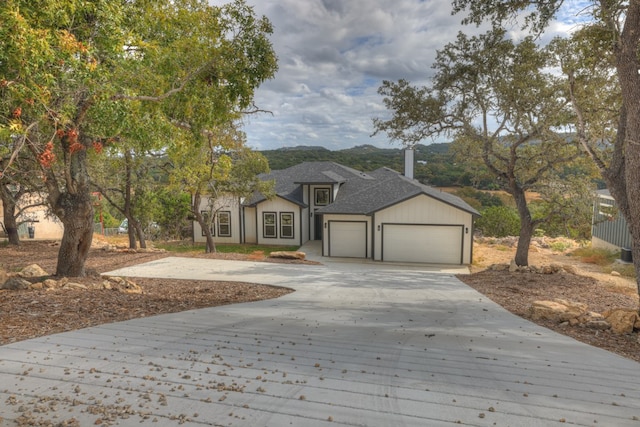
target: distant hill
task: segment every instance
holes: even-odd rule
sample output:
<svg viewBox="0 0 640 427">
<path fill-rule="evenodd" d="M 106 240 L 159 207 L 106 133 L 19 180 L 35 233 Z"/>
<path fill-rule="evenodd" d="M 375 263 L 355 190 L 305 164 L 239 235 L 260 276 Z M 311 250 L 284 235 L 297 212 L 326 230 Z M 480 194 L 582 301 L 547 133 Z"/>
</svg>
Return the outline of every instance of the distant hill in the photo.
<svg viewBox="0 0 640 427">
<path fill-rule="evenodd" d="M 370 145 L 363 145 L 341 150 L 332 151 L 322 147 L 301 146 L 297 147 L 287 147 L 274 150 L 260 151 L 268 160 L 272 170 L 284 169 L 299 163 L 307 161 L 332 161 L 359 170 L 367 172 L 383 167 L 387 167 L 400 172 L 404 171 L 404 157 L 402 148 L 381 148 Z M 436 143 L 438 144 L 423 145 L 419 144 L 415 148 L 415 162 L 414 175 L 419 181 L 436 186 L 458 186 L 471 184 L 471 175 L 460 165 L 456 164 L 450 151 L 451 143 Z"/>
</svg>

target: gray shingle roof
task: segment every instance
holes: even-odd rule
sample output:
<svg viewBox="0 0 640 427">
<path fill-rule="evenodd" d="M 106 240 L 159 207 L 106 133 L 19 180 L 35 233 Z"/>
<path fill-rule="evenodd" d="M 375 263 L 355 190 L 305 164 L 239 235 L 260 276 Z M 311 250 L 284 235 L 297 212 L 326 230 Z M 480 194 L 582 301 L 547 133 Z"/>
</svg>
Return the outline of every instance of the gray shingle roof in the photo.
<svg viewBox="0 0 640 427">
<path fill-rule="evenodd" d="M 371 215 L 375 212 L 421 194 L 423 194 L 475 215 L 480 215 L 475 209 L 458 197 L 422 184 L 417 181 L 405 177 L 398 172 L 387 168 L 381 168 L 369 174 L 375 179 L 367 185 L 359 188 L 341 189 L 334 203 L 319 210 L 318 213 L 355 214 Z"/>
<path fill-rule="evenodd" d="M 275 180 L 275 191 L 277 195 L 301 206 L 306 206 L 303 201 L 302 184 L 340 184 L 340 189 L 333 203 L 318 210 L 318 213 L 357 214 L 370 215 L 377 211 L 421 194 L 429 196 L 475 215 L 480 215 L 477 211 L 457 196 L 452 195 L 422 184 L 417 181 L 409 179 L 397 172 L 388 168 L 381 168 L 370 173 L 366 173 L 331 162 L 305 162 L 283 170 L 277 170 L 262 176 L 263 180 Z M 266 199 L 260 194 L 256 194 L 244 204 L 252 206 Z"/>
</svg>

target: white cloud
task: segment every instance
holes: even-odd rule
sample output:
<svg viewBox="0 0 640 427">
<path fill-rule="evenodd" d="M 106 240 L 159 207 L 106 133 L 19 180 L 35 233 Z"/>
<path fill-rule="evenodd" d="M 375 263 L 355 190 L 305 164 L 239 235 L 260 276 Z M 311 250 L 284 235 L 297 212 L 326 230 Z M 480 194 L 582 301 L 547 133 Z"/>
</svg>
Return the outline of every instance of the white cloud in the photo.
<svg viewBox="0 0 640 427">
<path fill-rule="evenodd" d="M 274 33 L 271 39 L 279 61 L 279 71 L 274 79 L 264 83 L 257 91 L 255 100 L 258 106 L 273 113 L 247 117 L 244 124 L 250 146 L 260 149 L 271 149 L 285 146 L 308 145 L 320 145 L 332 149 L 338 149 L 365 144 L 389 146 L 389 142 L 383 134 L 371 139 L 373 118 L 385 115 L 386 111 L 376 90 L 384 80 L 407 79 L 414 83 L 425 84 L 432 73 L 431 65 L 435 59 L 436 51 L 455 38 L 458 32 L 477 33 L 480 29 L 460 26 L 461 16 L 451 16 L 449 2 L 433 0 L 248 0 L 258 14 L 267 16 L 274 24 Z M 578 8 L 582 2 L 570 0 L 571 7 Z M 212 3 L 221 4 L 222 0 L 211 0 Z"/>
</svg>

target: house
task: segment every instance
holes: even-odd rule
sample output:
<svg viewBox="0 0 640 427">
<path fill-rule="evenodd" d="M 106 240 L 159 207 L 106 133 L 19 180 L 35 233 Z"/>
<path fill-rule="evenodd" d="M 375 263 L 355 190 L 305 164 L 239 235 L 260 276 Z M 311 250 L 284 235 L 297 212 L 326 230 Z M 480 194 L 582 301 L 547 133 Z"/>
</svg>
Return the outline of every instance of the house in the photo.
<svg viewBox="0 0 640 427">
<path fill-rule="evenodd" d="M 24 209 L 18 218 L 19 225 L 18 233 L 21 240 L 33 239 L 42 240 L 59 240 L 63 237 L 64 228 L 61 221 L 49 212 L 48 208 L 42 204 L 42 197 L 38 195 L 26 195 L 20 201 L 17 209 Z M 4 215 L 2 200 L 0 203 L 0 238 L 6 237 L 5 231 L 2 222 Z"/>
<path fill-rule="evenodd" d="M 626 220 L 617 208 L 616 203 L 608 190 L 597 190 L 594 204 L 592 226 L 592 246 L 595 248 L 600 248 L 612 250 L 621 250 L 628 253 L 630 258 L 631 236 Z M 622 257 L 625 258 L 625 252 Z"/>
<path fill-rule="evenodd" d="M 387 168 L 366 173 L 332 162 L 305 162 L 283 170 L 275 170 L 261 178 L 274 181 L 276 197 L 268 199 L 259 193 L 243 201 L 226 198 L 219 201 L 213 228 L 217 243 L 242 243 L 301 246 L 310 240 L 321 240 L 323 256 L 361 258 L 382 261 L 454 264 L 470 264 L 472 260 L 473 220 L 479 213 L 458 197 L 422 184 L 412 178 L 412 150 L 405 161 L 405 175 Z M 205 241 L 199 225 L 194 223 L 194 241 Z"/>
</svg>

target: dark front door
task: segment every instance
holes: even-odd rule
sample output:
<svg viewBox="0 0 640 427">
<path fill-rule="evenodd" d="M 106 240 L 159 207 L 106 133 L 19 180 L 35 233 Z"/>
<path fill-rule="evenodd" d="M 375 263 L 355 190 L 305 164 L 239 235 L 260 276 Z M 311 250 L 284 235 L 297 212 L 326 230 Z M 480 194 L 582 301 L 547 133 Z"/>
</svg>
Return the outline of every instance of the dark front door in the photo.
<svg viewBox="0 0 640 427">
<path fill-rule="evenodd" d="M 315 217 L 314 224 L 315 235 L 314 236 L 314 240 L 322 240 L 323 230 L 322 225 L 323 227 L 322 215 L 320 214 L 315 213 L 314 216 Z"/>
</svg>

